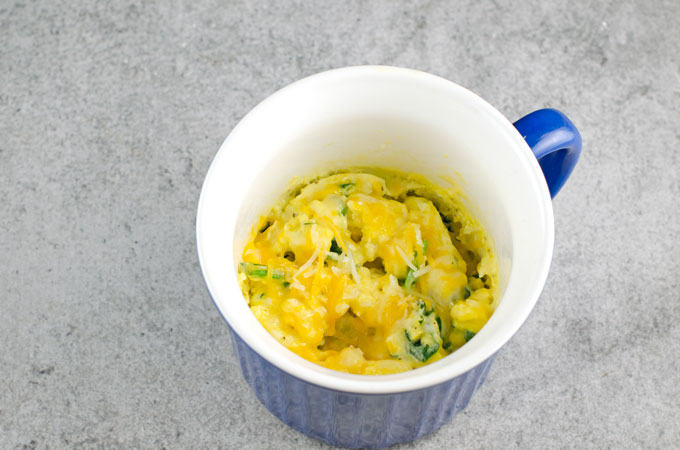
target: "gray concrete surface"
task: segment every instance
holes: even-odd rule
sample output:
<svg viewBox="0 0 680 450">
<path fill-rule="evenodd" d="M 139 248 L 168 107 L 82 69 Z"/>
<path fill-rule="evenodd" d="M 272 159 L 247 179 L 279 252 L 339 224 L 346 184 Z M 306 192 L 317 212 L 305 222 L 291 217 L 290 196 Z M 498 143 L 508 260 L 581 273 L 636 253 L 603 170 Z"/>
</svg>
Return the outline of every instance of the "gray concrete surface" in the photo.
<svg viewBox="0 0 680 450">
<path fill-rule="evenodd" d="M 325 448 L 281 424 L 259 404 L 242 378 L 226 330 L 203 285 L 195 253 L 194 216 L 203 177 L 219 145 L 239 119 L 260 100 L 295 79 L 330 68 L 367 63 L 406 66 L 438 74 L 474 90 L 513 120 L 538 107 L 551 106 L 567 112 L 583 133 L 584 153 L 571 181 L 554 201 L 557 234 L 554 261 L 544 294 L 526 324 L 499 355 L 487 381 L 466 410 L 438 432 L 412 445 L 420 449 L 678 448 L 680 444 L 680 283 L 680 3 L 675 0 L 643 1 L 506 2 L 467 0 L 459 2 L 228 2 L 210 1 L 128 2 L 4 1 L 0 7 L 0 449 L 222 448 L 227 449 L 278 449 Z"/>
</svg>

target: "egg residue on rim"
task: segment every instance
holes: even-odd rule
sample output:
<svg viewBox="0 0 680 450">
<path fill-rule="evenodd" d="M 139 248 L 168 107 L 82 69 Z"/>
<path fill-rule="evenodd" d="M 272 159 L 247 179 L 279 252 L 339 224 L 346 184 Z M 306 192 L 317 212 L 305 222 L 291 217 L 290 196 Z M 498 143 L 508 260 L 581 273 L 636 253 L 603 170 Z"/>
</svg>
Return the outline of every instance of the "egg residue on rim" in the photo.
<svg viewBox="0 0 680 450">
<path fill-rule="evenodd" d="M 254 315 L 270 334 L 286 347 L 307 360 L 331 369 L 358 374 L 374 375 L 403 372 L 434 362 L 450 354 L 470 340 L 487 322 L 496 307 L 497 264 L 489 237 L 479 223 L 465 208 L 460 198 L 420 176 L 379 169 L 364 169 L 321 177 L 276 205 L 254 226 L 243 251 L 238 276 L 242 290 Z"/>
</svg>

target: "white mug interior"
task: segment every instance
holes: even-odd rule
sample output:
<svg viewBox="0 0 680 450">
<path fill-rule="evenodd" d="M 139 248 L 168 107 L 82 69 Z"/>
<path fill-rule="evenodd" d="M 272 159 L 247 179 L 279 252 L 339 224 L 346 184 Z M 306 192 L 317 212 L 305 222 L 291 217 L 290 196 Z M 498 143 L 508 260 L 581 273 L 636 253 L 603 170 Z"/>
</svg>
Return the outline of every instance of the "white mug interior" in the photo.
<svg viewBox="0 0 680 450">
<path fill-rule="evenodd" d="M 326 388 L 355 393 L 396 393 L 424 388 L 455 378 L 493 355 L 520 327 L 537 301 L 548 273 L 553 247 L 553 220 L 551 200 L 542 172 L 527 144 L 507 119 L 477 95 L 447 80 L 414 70 L 379 66 L 362 66 L 334 70 L 309 77 L 282 89 L 253 109 L 235 128 L 217 153 L 204 182 L 197 217 L 197 238 L 199 257 L 205 280 L 217 308 L 235 332 L 262 357 L 293 376 Z M 469 208 L 491 236 L 499 260 L 499 305 L 485 327 L 467 345 L 440 361 L 406 373 L 378 376 L 362 376 L 333 371 L 304 360 L 278 343 L 256 320 L 242 296 L 236 277 L 244 243 L 253 225 L 290 186 L 291 178 L 358 166 L 391 168 L 420 174 L 447 188 L 452 180 L 464 193 Z"/>
</svg>

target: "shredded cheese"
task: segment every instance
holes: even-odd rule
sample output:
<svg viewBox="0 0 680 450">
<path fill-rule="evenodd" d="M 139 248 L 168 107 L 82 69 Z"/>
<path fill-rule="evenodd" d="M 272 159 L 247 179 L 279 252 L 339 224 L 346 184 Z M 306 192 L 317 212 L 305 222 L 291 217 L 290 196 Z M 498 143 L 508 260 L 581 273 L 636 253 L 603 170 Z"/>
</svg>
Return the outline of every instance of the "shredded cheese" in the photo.
<svg viewBox="0 0 680 450">
<path fill-rule="evenodd" d="M 361 283 L 360 282 L 360 278 L 356 269 L 356 267 L 351 252 L 348 251 L 347 254 L 349 260 L 352 276 L 357 284 Z"/>
<path fill-rule="evenodd" d="M 361 282 L 357 271 L 355 265 L 351 250 L 345 243 L 339 230 L 331 220 L 324 217 L 321 221 L 330 228 L 336 240 L 342 249 L 344 254 L 346 254 L 349 260 L 351 274 L 354 280 L 357 284 Z"/>
<path fill-rule="evenodd" d="M 334 235 L 338 243 L 344 252 L 348 252 L 348 248 L 343 240 L 340 232 L 333 222 L 331 220 L 324 217 L 323 219 L 323 223 L 329 227 L 327 228 L 330 228 Z"/>
<path fill-rule="evenodd" d="M 417 278 L 425 274 L 431 270 L 433 266 L 429 266 L 429 265 L 417 270 L 413 273 L 413 275 L 416 279 Z"/>
<path fill-rule="evenodd" d="M 397 251 L 404 261 L 408 267 L 414 271 L 414 272 L 418 270 L 415 266 L 408 258 L 404 251 L 402 250 L 400 246 L 396 245 L 395 247 Z"/>
<path fill-rule="evenodd" d="M 419 246 L 423 247 L 424 244 L 423 243 L 420 228 L 421 227 L 417 226 L 415 228 L 416 238 L 416 242 Z"/>
<path fill-rule="evenodd" d="M 293 276 L 293 278 L 297 278 L 298 275 L 306 271 L 313 263 L 320 251 L 320 247 L 317 246 L 311 257 L 303 264 Z"/>
<path fill-rule="evenodd" d="M 291 285 L 290 286 L 295 289 L 302 292 L 305 292 L 306 290 L 305 286 L 299 283 L 298 281 L 294 279 L 291 283 Z"/>
</svg>

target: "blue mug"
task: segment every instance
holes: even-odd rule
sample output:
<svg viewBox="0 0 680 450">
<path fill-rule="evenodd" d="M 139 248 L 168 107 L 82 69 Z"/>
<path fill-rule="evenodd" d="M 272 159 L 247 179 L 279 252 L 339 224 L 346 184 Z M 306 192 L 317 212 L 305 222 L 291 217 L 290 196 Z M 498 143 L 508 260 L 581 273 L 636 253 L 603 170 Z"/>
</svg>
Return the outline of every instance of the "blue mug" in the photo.
<svg viewBox="0 0 680 450">
<path fill-rule="evenodd" d="M 581 136 L 567 117 L 552 108 L 536 111 L 512 124 L 481 98 L 452 82 L 419 71 L 385 66 L 361 66 L 334 70 L 311 76 L 280 90 L 257 106 L 235 127 L 218 152 L 205 178 L 197 214 L 197 244 L 200 263 L 210 295 L 231 331 L 233 345 L 245 378 L 259 400 L 280 420 L 304 434 L 336 446 L 355 448 L 380 448 L 417 439 L 438 429 L 466 406 L 486 376 L 497 352 L 516 332 L 529 315 L 542 290 L 551 263 L 554 234 L 551 198 L 561 189 L 576 164 L 581 150 Z M 499 263 L 498 307 L 483 329 L 459 350 L 441 360 L 418 369 L 394 375 L 368 376 L 335 372 L 302 359 L 282 346 L 259 324 L 244 301 L 236 277 L 240 255 L 252 225 L 287 188 L 290 180 L 297 176 L 357 166 L 383 167 L 418 173 L 444 185 L 451 182 L 460 188 L 471 210 L 491 236 Z"/>
</svg>

